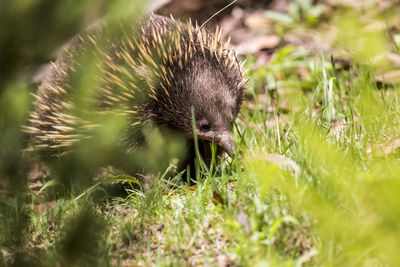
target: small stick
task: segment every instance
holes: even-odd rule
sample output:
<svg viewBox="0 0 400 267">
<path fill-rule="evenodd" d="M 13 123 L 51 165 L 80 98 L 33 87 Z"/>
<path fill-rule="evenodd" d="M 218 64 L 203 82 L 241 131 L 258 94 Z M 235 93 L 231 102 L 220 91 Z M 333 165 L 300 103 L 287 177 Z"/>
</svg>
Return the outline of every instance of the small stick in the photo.
<svg viewBox="0 0 400 267">
<path fill-rule="evenodd" d="M 238 1 L 236 0 L 232 1 L 231 3 L 224 7 L 216 13 L 213 15 L 208 19 L 200 26 L 200 30 L 202 29 L 205 24 L 206 24 L 212 19 L 220 13 L 232 5 L 236 2 Z"/>
</svg>

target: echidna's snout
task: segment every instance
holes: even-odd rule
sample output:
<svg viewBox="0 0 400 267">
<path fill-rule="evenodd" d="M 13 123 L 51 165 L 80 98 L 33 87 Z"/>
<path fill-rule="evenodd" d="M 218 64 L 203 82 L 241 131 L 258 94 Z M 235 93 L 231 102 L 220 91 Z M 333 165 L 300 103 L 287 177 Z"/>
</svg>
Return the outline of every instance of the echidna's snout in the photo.
<svg viewBox="0 0 400 267">
<path fill-rule="evenodd" d="M 230 132 L 223 132 L 215 137 L 215 140 L 218 145 L 219 146 L 224 149 L 224 150 L 228 155 L 232 157 L 234 155 L 235 151 L 235 143 L 232 137 L 232 133 Z"/>
</svg>

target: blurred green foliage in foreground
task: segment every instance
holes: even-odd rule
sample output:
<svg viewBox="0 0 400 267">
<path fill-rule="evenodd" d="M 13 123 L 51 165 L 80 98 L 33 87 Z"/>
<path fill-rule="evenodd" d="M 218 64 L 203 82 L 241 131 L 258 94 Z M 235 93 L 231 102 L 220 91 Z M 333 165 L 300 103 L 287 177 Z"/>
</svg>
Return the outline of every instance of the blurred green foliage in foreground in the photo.
<svg viewBox="0 0 400 267">
<path fill-rule="evenodd" d="M 93 170 L 106 162 L 132 160 L 132 165 L 141 164 L 138 159 L 113 154 L 109 149 L 116 137 L 114 130 L 124 127 L 124 122 L 109 117 L 98 130 L 95 141 L 82 141 L 79 156 L 61 160 L 53 159 L 48 162 L 52 172 L 38 192 L 30 188 L 30 173 L 35 164 L 32 154 L 22 152 L 28 138 L 21 131 L 21 126 L 26 125 L 33 98 L 29 95 L 36 90 L 30 79 L 35 69 L 53 57 L 56 50 L 75 33 L 107 14 L 109 26 L 136 21 L 140 16 L 142 7 L 134 1 L 19 1 L 3 0 L 0 4 L 2 25 L 11 25 L 0 32 L 0 61 L 0 264 L 22 266 L 41 265 L 45 266 L 120 265 L 206 265 L 228 264 L 249 266 L 399 266 L 397 251 L 400 246 L 400 197 L 400 169 L 398 148 L 400 109 L 399 98 L 400 84 L 377 84 L 374 76 L 397 68 L 384 58 L 389 53 L 400 54 L 392 46 L 384 28 L 374 27 L 353 12 L 340 11 L 333 24 L 341 33 L 337 38 L 337 45 L 347 51 L 350 68 L 328 55 L 315 55 L 299 47 L 290 46 L 279 48 L 268 66 L 256 66 L 256 57 L 248 57 L 249 91 L 235 134 L 240 156 L 236 155 L 231 162 L 224 161 L 216 168 L 198 170 L 200 179 L 195 190 L 183 183 L 179 173 L 171 177 L 172 165 L 156 173 L 152 188 L 137 190 L 137 177 L 117 176 L 106 180 L 131 182 L 127 198 L 114 198 L 102 181 L 92 181 Z M 157 131 L 148 135 L 155 145 L 139 157 L 143 164 L 158 165 L 160 158 L 179 148 L 164 145 Z M 84 92 L 90 82 L 90 70 L 79 77 L 83 85 L 76 90 Z M 271 160 L 271 153 L 285 155 L 277 160 Z M 391 19 L 389 11 L 386 18 L 376 17 L 377 22 Z M 94 61 L 89 60 L 87 70 Z"/>
</svg>

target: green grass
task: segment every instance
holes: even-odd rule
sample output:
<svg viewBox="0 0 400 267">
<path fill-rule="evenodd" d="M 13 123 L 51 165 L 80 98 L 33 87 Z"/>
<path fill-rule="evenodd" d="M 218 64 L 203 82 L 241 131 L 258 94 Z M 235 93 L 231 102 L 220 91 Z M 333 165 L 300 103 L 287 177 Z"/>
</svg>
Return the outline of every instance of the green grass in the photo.
<svg viewBox="0 0 400 267">
<path fill-rule="evenodd" d="M 399 83 L 379 89 L 373 78 L 375 74 L 386 70 L 387 65 L 365 64 L 365 50 L 349 58 L 351 65 L 349 70 L 334 62 L 329 54 L 316 54 L 299 47 L 287 46 L 275 51 L 274 59 L 266 66 L 256 67 L 256 57 L 249 57 L 247 61 L 249 84 L 245 103 L 235 128 L 235 137 L 239 152 L 230 160 L 225 159 L 210 170 L 199 168 L 196 188 L 186 185 L 180 174 L 173 174 L 174 166 L 156 175 L 152 187 L 139 191 L 136 181 L 139 177 L 118 176 L 113 179 L 132 183 L 127 197 L 114 197 L 106 189 L 110 179 L 102 180 L 83 191 L 71 192 L 55 181 L 49 182 L 38 192 L 27 189 L 1 201 L 0 262 L 4 265 L 83 266 L 228 266 L 328 266 L 398 266 L 400 262 L 397 251 L 400 245 L 400 197 L 400 166 L 398 150 L 389 141 L 400 137 Z M 11 95 L 9 99 L 27 99 Z M 352 44 L 346 36 L 345 46 Z"/>
<path fill-rule="evenodd" d="M 398 265 L 397 249 L 399 237 L 398 218 L 400 201 L 398 197 L 400 168 L 396 153 L 379 157 L 367 152 L 368 148 L 399 136 L 398 87 L 378 91 L 370 76 L 370 71 L 360 68 L 354 75 L 342 70 L 336 75 L 328 56 L 309 57 L 305 52 L 294 58 L 301 50 L 293 48 L 276 63 L 254 71 L 252 60 L 248 63 L 250 83 L 247 102 L 239 119 L 236 137 L 240 152 L 231 162 L 223 161 L 218 167 L 219 172 L 203 172 L 195 190 L 182 184 L 180 176 L 167 180 L 168 175 L 160 175 L 154 185 L 145 192 L 131 188 L 129 197 L 121 199 L 102 198 L 107 194 L 99 184 L 89 189 L 79 196 L 58 199 L 56 205 L 43 212 L 35 212 L 35 207 L 52 187 L 45 188 L 38 196 L 32 195 L 31 222 L 26 233 L 24 248 L 13 248 L 29 252 L 24 257 L 52 267 L 56 263 L 68 264 L 156 265 L 160 266 L 193 265 L 218 266 L 218 261 L 246 266 L 284 265 L 291 266 L 318 266 L 322 265 L 371 266 L 378 264 Z M 271 88 L 264 92 L 257 86 L 264 78 L 278 73 L 287 82 L 281 91 Z M 271 153 L 281 154 L 288 158 L 278 160 L 279 164 L 289 166 L 282 169 L 269 162 Z M 300 64 L 309 71 L 308 77 L 300 77 L 295 71 Z M 6 248 L 3 252 L 3 261 L 7 261 L 7 255 L 14 254 Z M 289 112 L 285 114 L 280 107 L 284 100 Z M 263 92 L 264 98 L 257 97 Z"/>
</svg>

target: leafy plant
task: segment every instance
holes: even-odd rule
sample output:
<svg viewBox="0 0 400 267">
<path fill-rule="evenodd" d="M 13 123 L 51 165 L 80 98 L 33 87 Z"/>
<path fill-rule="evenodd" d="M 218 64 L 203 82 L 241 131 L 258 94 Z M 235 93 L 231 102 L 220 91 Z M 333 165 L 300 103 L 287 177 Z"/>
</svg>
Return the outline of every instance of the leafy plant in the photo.
<svg viewBox="0 0 400 267">
<path fill-rule="evenodd" d="M 274 11 L 267 11 L 263 14 L 268 18 L 277 21 L 284 24 L 291 25 L 298 22 L 304 22 L 311 26 L 316 25 L 319 21 L 320 16 L 325 12 L 326 8 L 323 4 L 318 4 L 314 5 L 312 0 L 296 0 L 289 4 L 288 9 L 288 14 Z"/>
</svg>

